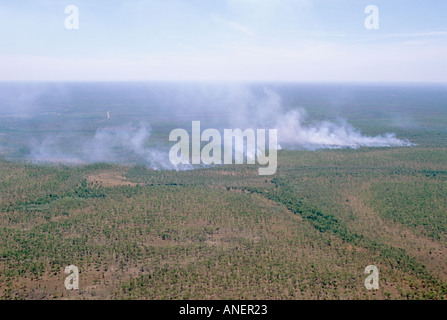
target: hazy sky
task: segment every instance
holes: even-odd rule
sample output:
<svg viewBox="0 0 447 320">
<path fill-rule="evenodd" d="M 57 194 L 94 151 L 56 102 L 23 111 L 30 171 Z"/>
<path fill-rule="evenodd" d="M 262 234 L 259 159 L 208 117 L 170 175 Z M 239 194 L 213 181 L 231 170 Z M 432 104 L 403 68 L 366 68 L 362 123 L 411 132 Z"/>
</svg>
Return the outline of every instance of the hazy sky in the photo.
<svg viewBox="0 0 447 320">
<path fill-rule="evenodd" d="M 245 81 L 249 80 L 310 81 L 447 81 L 447 1 L 441 0 L 179 0 L 134 0 L 130 1 L 108 0 L 22 0 L 18 1 L 0 0 L 0 80 L 186 80 Z M 65 28 L 66 5 L 76 5 L 79 10 L 79 30 L 69 30 Z M 376 5 L 379 10 L 379 29 L 368 30 L 363 23 L 368 15 L 364 12 L 367 5 Z"/>
</svg>

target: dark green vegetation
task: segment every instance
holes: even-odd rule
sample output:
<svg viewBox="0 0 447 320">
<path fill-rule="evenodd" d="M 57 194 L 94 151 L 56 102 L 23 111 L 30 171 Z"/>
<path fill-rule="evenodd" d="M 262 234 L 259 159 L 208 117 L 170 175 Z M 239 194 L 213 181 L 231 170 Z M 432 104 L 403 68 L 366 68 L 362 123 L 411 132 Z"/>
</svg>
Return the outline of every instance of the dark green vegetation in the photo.
<svg viewBox="0 0 447 320">
<path fill-rule="evenodd" d="M 73 96 L 74 103 L 80 109 L 58 106 L 61 97 L 47 98 L 43 104 L 60 115 L 36 113 L 30 118 L 0 117 L 0 153 L 5 154 L 0 161 L 0 298 L 6 299 L 258 299 L 447 299 L 447 114 L 445 89 L 390 86 L 378 90 L 363 86 L 356 90 L 328 87 L 324 95 L 310 85 L 297 88 L 295 96 L 286 94 L 294 88 L 286 86 L 275 88 L 283 97 L 287 108 L 298 104 L 306 107 L 312 119 L 323 119 L 346 115 L 350 123 L 370 135 L 392 132 L 417 144 L 413 147 L 397 148 L 368 148 L 312 151 L 280 150 L 277 172 L 274 176 L 259 176 L 256 165 L 219 166 L 188 171 L 156 171 L 141 165 L 94 164 L 86 165 L 39 165 L 20 160 L 20 153 L 26 154 L 27 148 L 8 150 L 27 135 L 54 133 L 72 120 L 79 136 L 92 134 L 108 109 L 117 119 L 115 125 L 127 116 L 122 106 L 138 104 L 118 89 L 113 94 L 97 89 Z M 180 126 L 169 117 L 156 116 L 149 144 L 165 141 L 170 129 Z M 80 269 L 80 291 L 66 291 L 64 268 L 72 264 Z M 379 268 L 379 290 L 371 291 L 364 289 L 365 267 L 372 264 Z M 71 137 L 67 136 L 66 148 L 73 148 Z M 152 97 L 158 89 L 139 100 Z M 186 124 L 191 119 L 181 118 Z M 135 109 L 137 115 L 143 110 Z"/>
</svg>

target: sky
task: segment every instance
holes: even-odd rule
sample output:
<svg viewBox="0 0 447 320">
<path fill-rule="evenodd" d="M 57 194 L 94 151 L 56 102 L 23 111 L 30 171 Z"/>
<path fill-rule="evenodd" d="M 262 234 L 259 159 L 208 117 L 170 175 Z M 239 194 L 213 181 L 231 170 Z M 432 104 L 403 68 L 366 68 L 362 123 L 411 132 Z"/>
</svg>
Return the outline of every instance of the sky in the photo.
<svg viewBox="0 0 447 320">
<path fill-rule="evenodd" d="M 134 0 L 130 1 L 108 0 L 22 0 L 18 1 L 0 0 L 0 81 L 244 81 L 355 82 L 447 82 L 447 1 L 439 0 L 177 0 Z M 364 11 L 369 4 L 378 8 L 378 29 L 366 29 L 365 20 L 370 15 Z M 66 29 L 66 20 L 71 14 L 64 11 L 68 5 L 76 6 L 79 12 L 78 29 Z"/>
</svg>

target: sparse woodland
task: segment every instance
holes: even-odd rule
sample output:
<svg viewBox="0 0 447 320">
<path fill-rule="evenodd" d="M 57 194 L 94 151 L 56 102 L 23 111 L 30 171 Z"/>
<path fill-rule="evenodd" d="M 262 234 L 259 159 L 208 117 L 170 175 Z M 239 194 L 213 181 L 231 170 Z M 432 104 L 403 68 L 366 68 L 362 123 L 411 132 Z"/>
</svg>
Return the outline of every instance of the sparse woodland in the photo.
<svg viewBox="0 0 447 320">
<path fill-rule="evenodd" d="M 5 299 L 447 299 L 447 151 L 443 147 L 422 147 L 406 148 L 369 148 L 316 151 L 279 151 L 278 172 L 273 176 L 258 176 L 256 165 L 219 166 L 187 171 L 156 171 L 140 166 L 123 166 L 104 164 L 77 166 L 46 166 L 0 160 L 0 298 Z M 80 270 L 79 290 L 69 291 L 64 288 L 64 267 L 75 264 Z M 380 268 L 379 290 L 366 291 L 364 268 L 372 264 Z"/>
</svg>

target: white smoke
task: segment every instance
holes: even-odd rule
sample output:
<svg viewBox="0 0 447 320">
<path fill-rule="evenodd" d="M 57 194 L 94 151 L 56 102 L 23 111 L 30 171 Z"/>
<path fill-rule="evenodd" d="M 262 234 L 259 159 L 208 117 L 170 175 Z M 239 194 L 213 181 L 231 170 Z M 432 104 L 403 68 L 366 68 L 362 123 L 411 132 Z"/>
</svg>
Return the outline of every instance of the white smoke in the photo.
<svg viewBox="0 0 447 320">
<path fill-rule="evenodd" d="M 364 135 L 345 120 L 329 121 L 311 121 L 305 109 L 291 105 L 285 107 L 280 95 L 269 89 L 258 91 L 251 90 L 244 86 L 231 86 L 227 87 L 212 88 L 208 90 L 187 90 L 186 96 L 182 94 L 174 95 L 175 104 L 169 98 L 163 97 L 162 102 L 170 106 L 166 114 L 173 115 L 189 112 L 195 114 L 218 114 L 217 121 L 202 121 L 201 130 L 214 127 L 221 131 L 225 129 L 278 129 L 278 149 L 304 149 L 311 150 L 327 148 L 390 147 L 412 146 L 408 140 L 397 138 L 393 132 L 375 136 Z M 47 162 L 82 163 L 107 162 L 116 163 L 142 163 L 153 169 L 184 170 L 193 166 L 183 165 L 174 166 L 169 159 L 169 149 L 173 144 L 155 144 L 151 136 L 151 128 L 144 120 L 137 123 L 122 124 L 118 122 L 108 123 L 107 127 L 100 128 L 90 137 L 81 136 L 79 131 L 54 134 L 44 139 L 39 143 L 33 141 L 29 158 L 33 160 Z M 185 127 L 189 121 L 183 121 L 180 127 L 175 123 L 178 119 L 174 117 L 170 120 L 173 126 L 183 128 L 190 132 L 191 127 Z M 250 159 L 254 158 L 255 154 L 245 154 Z M 166 138 L 170 134 L 166 131 Z"/>
<path fill-rule="evenodd" d="M 301 108 L 294 108 L 289 110 L 285 110 L 280 96 L 272 90 L 264 89 L 264 96 L 260 99 L 249 94 L 241 95 L 244 99 L 232 104 L 232 110 L 238 115 L 234 118 L 237 123 L 244 126 L 278 130 L 278 138 L 279 148 L 301 148 L 312 150 L 326 148 L 339 148 L 378 147 L 394 147 L 411 146 L 413 144 L 407 140 L 398 139 L 394 133 L 387 133 L 377 136 L 371 136 L 363 135 L 360 130 L 356 129 L 345 120 L 340 120 L 337 122 L 326 121 L 310 122 L 309 117 L 305 109 Z"/>
<path fill-rule="evenodd" d="M 149 147 L 145 145 L 150 139 L 150 127 L 144 123 L 140 123 L 136 125 L 129 124 L 120 126 L 102 128 L 97 130 L 92 138 L 87 139 L 81 143 L 79 150 L 66 152 L 61 150 L 62 140 L 51 137 L 46 137 L 40 144 L 36 144 L 29 157 L 31 160 L 39 162 L 58 162 L 70 164 L 91 163 L 105 162 L 112 163 L 142 163 L 155 170 L 163 169 L 176 170 L 180 170 L 189 169 L 189 166 L 183 165 L 175 166 L 170 163 L 167 151 L 160 147 Z"/>
<path fill-rule="evenodd" d="M 86 163 L 82 158 L 75 154 L 71 153 L 64 152 L 61 146 L 63 145 L 60 138 L 52 136 L 47 136 L 40 143 L 35 139 L 31 139 L 30 143 L 31 145 L 31 151 L 27 158 L 33 162 L 54 163 L 77 164 L 81 164 Z"/>
<path fill-rule="evenodd" d="M 159 147 L 149 147 L 145 145 L 150 139 L 150 128 L 147 124 L 141 123 L 137 126 L 129 125 L 114 127 L 108 127 L 97 130 L 93 138 L 85 143 L 83 153 L 88 162 L 107 162 L 114 161 L 124 163 L 131 159 L 137 162 L 143 162 L 153 169 L 185 169 L 187 168 L 172 165 L 169 161 L 168 152 L 163 150 Z"/>
<path fill-rule="evenodd" d="M 387 133 L 377 136 L 366 136 L 346 122 L 336 123 L 325 121 L 307 125 L 303 123 L 306 119 L 305 111 L 293 110 L 283 114 L 278 117 L 277 122 L 279 141 L 281 145 L 292 147 L 296 146 L 308 149 L 329 148 L 338 148 L 347 147 L 351 148 L 366 147 L 395 147 L 408 146 L 413 145 L 407 140 L 398 139 L 393 133 Z"/>
</svg>

